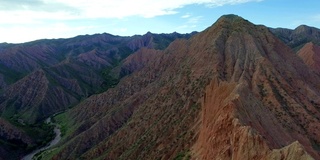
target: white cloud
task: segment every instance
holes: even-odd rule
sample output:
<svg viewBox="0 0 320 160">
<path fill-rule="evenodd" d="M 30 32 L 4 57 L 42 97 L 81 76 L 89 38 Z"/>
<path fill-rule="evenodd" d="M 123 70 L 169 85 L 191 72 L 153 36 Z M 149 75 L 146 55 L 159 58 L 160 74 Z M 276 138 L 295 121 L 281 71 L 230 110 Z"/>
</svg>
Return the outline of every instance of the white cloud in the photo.
<svg viewBox="0 0 320 160">
<path fill-rule="evenodd" d="M 200 22 L 203 17 L 201 16 L 193 16 L 186 14 L 189 15 L 185 18 L 186 20 L 186 22 L 182 25 L 177 27 L 177 29 L 189 29 L 196 28 L 198 24 L 199 22 L 200 24 Z"/>
<path fill-rule="evenodd" d="M 82 24 L 76 28 L 71 25 L 63 22 L 71 20 L 77 21 L 84 20 L 109 19 L 123 19 L 135 16 L 147 18 L 151 18 L 157 16 L 174 14 L 178 13 L 178 9 L 188 5 L 196 4 L 210 6 L 210 7 L 215 6 L 230 5 L 249 2 L 256 2 L 262 0 L 173 0 L 134 0 L 68 0 L 0 0 L 0 42 L 23 42 L 37 39 L 48 38 L 62 38 L 82 34 L 90 30 L 90 24 Z M 195 27 L 201 18 L 202 17 L 194 17 L 190 14 L 184 14 L 181 18 L 186 18 L 188 27 Z M 116 31 L 119 33 L 128 32 L 126 28 L 121 28 Z"/>
<path fill-rule="evenodd" d="M 72 37 L 79 34 L 80 33 L 85 34 L 91 30 L 97 28 L 97 26 L 81 26 L 73 27 L 66 25 L 68 24 L 60 23 L 56 23 L 49 25 L 30 26 L 26 26 L 4 27 L 0 26 L 0 43 L 3 42 L 18 43 L 36 40 L 36 39 L 53 38 L 67 38 Z"/>
<path fill-rule="evenodd" d="M 193 25 L 187 24 L 179 26 L 178 25 L 177 29 L 190 29 L 195 28 L 198 26 L 194 24 Z"/>
<path fill-rule="evenodd" d="M 212 1 L 208 0 L 211 2 L 208 3 L 204 2 L 204 4 L 210 7 L 213 7 L 227 5 L 234 5 L 238 4 L 251 2 L 255 1 L 256 2 L 260 2 L 264 0 L 210 0 Z"/>
<path fill-rule="evenodd" d="M 180 8 L 187 5 L 196 4 L 204 4 L 210 6 L 221 6 L 229 4 L 235 4 L 246 3 L 252 1 L 262 1 L 260 0 L 174 0 L 176 1 L 168 0 L 134 0 L 136 1 L 128 0 L 107 0 L 109 1 L 101 0 L 55 0 L 58 2 L 67 6 L 72 6 L 82 11 L 82 16 L 94 18 L 121 18 L 129 16 L 140 16 L 148 18 L 161 15 L 175 14 L 176 13 L 175 9 Z"/>
<path fill-rule="evenodd" d="M 202 16 L 198 16 L 194 17 L 190 17 L 187 22 L 187 23 L 192 24 L 196 24 L 201 20 Z"/>
<path fill-rule="evenodd" d="M 260 0 L 174 0 L 176 1 L 168 0 L 134 0 L 136 1 L 128 0 L 79 0 L 31 0 L 27 1 L 15 0 L 11 0 L 8 2 L 4 1 L 0 1 L 0 21 L 2 24 L 6 23 L 8 24 L 24 22 L 28 22 L 32 23 L 41 20 L 54 20 L 59 19 L 61 20 L 91 18 L 121 18 L 133 16 L 139 16 L 147 18 L 163 15 L 175 14 L 177 13 L 176 9 L 180 8 L 187 5 L 196 4 L 203 4 L 209 6 L 220 6 L 230 4 L 235 4 L 244 3 L 252 1 L 262 1 Z M 189 15 L 185 15 L 186 19 Z"/>
<path fill-rule="evenodd" d="M 188 18 L 192 15 L 188 13 L 182 16 L 180 17 L 183 18 Z"/>
</svg>

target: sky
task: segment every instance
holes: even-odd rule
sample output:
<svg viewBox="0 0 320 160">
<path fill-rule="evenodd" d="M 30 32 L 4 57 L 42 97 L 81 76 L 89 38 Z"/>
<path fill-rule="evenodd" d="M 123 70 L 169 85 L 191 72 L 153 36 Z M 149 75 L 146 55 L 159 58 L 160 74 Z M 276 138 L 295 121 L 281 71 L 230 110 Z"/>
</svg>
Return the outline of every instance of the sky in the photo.
<svg viewBox="0 0 320 160">
<path fill-rule="evenodd" d="M 11 43 L 21 43 L 41 39 L 68 38 L 80 35 L 102 33 L 108 33 L 122 36 L 143 35 L 149 31 L 153 33 L 170 33 L 174 32 L 183 33 L 189 33 L 193 31 L 202 31 L 213 24 L 220 16 L 227 14 L 236 14 L 250 21 L 255 24 L 262 24 L 269 27 L 277 28 L 277 27 L 293 29 L 302 24 L 320 28 L 320 0 L 0 0 L 0 43 L 4 42 Z"/>
</svg>

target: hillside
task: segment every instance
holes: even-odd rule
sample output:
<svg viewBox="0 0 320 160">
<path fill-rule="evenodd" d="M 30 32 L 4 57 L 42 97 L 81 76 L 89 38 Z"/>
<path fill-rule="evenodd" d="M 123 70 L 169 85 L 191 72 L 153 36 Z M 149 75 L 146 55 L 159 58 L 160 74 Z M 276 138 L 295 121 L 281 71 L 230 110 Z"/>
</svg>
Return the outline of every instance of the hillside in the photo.
<svg viewBox="0 0 320 160">
<path fill-rule="evenodd" d="M 318 46 L 312 43 L 313 42 L 308 42 L 310 43 L 305 44 L 297 53 L 299 57 L 301 57 L 304 62 L 313 70 L 317 73 L 320 74 L 320 46 Z"/>
<path fill-rule="evenodd" d="M 183 34 L 153 34 L 149 32 L 141 36 L 124 37 L 107 34 L 85 35 L 67 39 L 40 40 L 21 44 L 0 44 L 0 159 L 18 159 L 40 146 L 47 144 L 54 137 L 53 127 L 42 122 L 47 118 L 54 115 L 53 121 L 59 125 L 62 133 L 62 140 L 55 147 L 36 155 L 40 159 L 181 159 L 320 159 L 320 90 L 319 59 L 319 29 L 303 25 L 294 30 L 286 29 L 271 29 L 264 26 L 254 24 L 236 15 L 224 15 L 211 26 L 199 33 Z"/>
<path fill-rule="evenodd" d="M 106 34 L 87 35 L 66 39 L 41 40 L 20 44 L 6 44 L 4 43 L 0 45 L 0 114 L 6 124 L 16 126 L 17 132 L 21 132 L 26 137 L 34 137 L 33 141 L 43 141 L 42 135 L 47 133 L 47 138 L 51 139 L 50 130 L 43 130 L 41 123 L 48 117 L 74 106 L 91 95 L 103 92 L 117 84 L 121 77 L 109 72 L 114 68 L 120 65 L 122 60 L 128 56 L 141 48 L 151 48 L 160 50 L 169 45 L 169 43 L 178 38 L 189 38 L 192 34 L 180 34 L 176 33 L 168 34 L 152 34 L 150 32 L 142 36 L 138 35 L 130 37 L 123 37 Z M 7 136 L 0 137 L 1 143 L 0 147 L 8 144 L 15 145 Z M 22 150 L 37 145 L 33 143 L 22 145 Z M 28 132 L 25 130 L 42 130 L 38 132 Z"/>
<path fill-rule="evenodd" d="M 309 42 L 313 42 L 315 44 L 320 45 L 320 29 L 313 27 L 305 25 L 301 25 L 299 26 L 293 30 L 284 28 L 270 28 L 271 33 L 272 32 L 280 39 L 286 44 L 292 48 L 296 51 L 297 51 L 302 48 L 305 44 Z"/>
<path fill-rule="evenodd" d="M 86 99 L 76 106 L 55 118 L 62 127 L 64 136 L 60 144 L 43 155 L 47 158 L 60 159 L 188 159 L 310 159 L 319 159 L 320 133 L 320 77 L 313 72 L 288 46 L 276 37 L 265 26 L 256 26 L 240 17 L 233 15 L 227 15 L 222 17 L 210 27 L 204 31 L 193 36 L 187 40 L 180 39 L 173 42 L 163 51 L 151 49 L 143 49 L 125 59 L 120 69 L 125 75 L 116 86 L 100 94 L 94 95 Z"/>
</svg>

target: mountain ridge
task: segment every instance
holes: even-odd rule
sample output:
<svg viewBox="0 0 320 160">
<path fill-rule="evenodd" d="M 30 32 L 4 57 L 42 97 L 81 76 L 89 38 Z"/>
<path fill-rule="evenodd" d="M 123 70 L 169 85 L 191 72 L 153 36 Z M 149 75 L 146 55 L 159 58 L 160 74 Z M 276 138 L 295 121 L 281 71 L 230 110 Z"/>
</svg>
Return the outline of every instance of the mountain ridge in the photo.
<svg viewBox="0 0 320 160">
<path fill-rule="evenodd" d="M 320 45 L 320 29 L 318 29 L 318 28 L 305 25 L 300 25 L 294 29 L 278 28 L 270 28 L 270 31 L 273 33 L 280 39 L 296 51 L 297 51 L 303 47 L 306 43 L 311 42 L 316 43 L 314 44 Z"/>
<path fill-rule="evenodd" d="M 148 33 L 143 37 L 134 40 L 125 46 L 136 51 L 127 55 L 125 50 L 118 50 L 113 48 L 109 51 L 115 65 L 103 71 L 108 80 L 105 84 L 107 89 L 83 99 L 80 103 L 70 108 L 65 112 L 54 117 L 53 120 L 61 126 L 63 136 L 61 142 L 50 150 L 43 152 L 40 156 L 46 159 L 200 159 L 310 159 L 319 159 L 320 134 L 319 130 L 320 108 L 320 76 L 314 73 L 309 67 L 292 49 L 279 39 L 266 26 L 257 26 L 237 15 L 225 15 L 218 19 L 213 25 L 202 32 L 195 34 L 188 38 L 173 38 L 158 39 L 159 43 Z M 96 48 L 101 40 L 106 41 L 109 34 L 104 37 L 96 38 L 88 42 L 78 37 L 77 41 L 68 43 L 67 49 L 73 49 L 64 60 L 52 67 L 34 71 L 23 79 L 38 79 L 42 77 L 46 83 L 60 84 L 41 87 L 42 89 L 58 87 L 63 88 L 67 94 L 88 94 L 80 89 L 89 83 L 96 84 L 91 78 L 95 75 L 81 75 L 79 71 L 86 71 L 91 72 L 87 66 L 93 66 L 92 73 L 101 67 L 93 62 L 110 63 L 100 58 L 104 55 Z M 23 88 L 20 83 L 31 87 L 21 91 L 33 93 L 37 89 L 28 83 L 36 80 L 20 80 L 13 84 Z M 72 82 L 79 79 L 87 79 L 87 84 L 76 84 Z M 2 91 L 1 95 L 9 95 L 15 91 Z M 102 47 L 118 44 L 116 39 L 111 44 L 105 43 Z M 124 51 L 126 56 L 119 58 Z"/>
<path fill-rule="evenodd" d="M 104 159 L 121 159 L 154 158 L 173 159 L 177 157 L 185 157 L 205 159 L 227 159 L 233 157 L 237 159 L 264 159 L 283 156 L 288 159 L 319 157 L 319 153 L 316 149 L 318 135 L 315 128 L 310 126 L 318 126 L 319 112 L 316 105 L 311 104 L 310 101 L 319 99 L 318 87 L 319 77 L 312 74 L 300 58 L 287 46 L 275 37 L 266 27 L 253 25 L 240 17 L 229 16 L 220 19 L 211 27 L 187 40 L 177 40 L 171 43 L 167 49 L 155 55 L 154 64 L 147 60 L 146 65 L 123 78 L 118 85 L 104 93 L 90 97 L 71 111 L 65 113 L 73 123 L 69 126 L 76 126 L 58 148 L 59 152 L 53 159 L 81 157 L 85 159 L 99 158 Z M 300 148 L 299 155 L 292 154 L 292 148 Z M 298 139 L 300 143 L 293 143 Z M 301 91 L 302 86 L 307 87 Z M 281 152 L 291 153 L 286 155 Z M 131 56 L 142 56 L 135 54 Z"/>
<path fill-rule="evenodd" d="M 0 114 L 9 124 L 13 124 L 23 129 L 32 128 L 38 125 L 46 118 L 60 112 L 72 107 L 91 95 L 100 93 L 114 86 L 118 81 L 118 77 L 113 76 L 110 72 L 111 69 L 119 65 L 120 61 L 137 50 L 143 47 L 160 49 L 172 41 L 177 38 L 188 38 L 190 34 L 163 34 L 159 35 L 150 33 L 142 36 L 126 37 L 115 36 L 108 34 L 101 34 L 90 36 L 78 36 L 71 39 L 41 40 L 20 44 L 7 44 L 1 47 L 0 56 Z M 26 127 L 20 127 L 22 123 Z M 4 141 L 8 140 L 5 136 Z M 30 132 L 22 132 L 28 134 Z"/>
</svg>

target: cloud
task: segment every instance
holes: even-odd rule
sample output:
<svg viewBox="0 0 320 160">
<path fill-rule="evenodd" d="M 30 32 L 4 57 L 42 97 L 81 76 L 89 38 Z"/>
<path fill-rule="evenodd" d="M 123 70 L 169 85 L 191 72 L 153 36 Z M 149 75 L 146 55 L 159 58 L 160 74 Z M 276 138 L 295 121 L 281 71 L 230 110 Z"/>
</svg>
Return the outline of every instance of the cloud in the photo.
<svg viewBox="0 0 320 160">
<path fill-rule="evenodd" d="M 201 20 L 202 16 L 198 16 L 194 17 L 190 17 L 187 22 L 187 23 L 192 24 L 196 24 Z"/>
<path fill-rule="evenodd" d="M 177 14 L 179 9 L 192 4 L 204 5 L 210 7 L 215 6 L 230 5 L 251 2 L 256 2 L 262 0 L 173 0 L 134 0 L 79 0 L 0 0 L 0 42 L 23 42 L 36 39 L 47 38 L 51 38 L 68 37 L 76 35 L 89 33 L 90 23 L 92 21 L 106 19 L 109 25 L 110 21 L 116 19 L 122 19 L 142 17 L 143 18 L 150 18 L 158 16 Z M 190 14 L 184 14 L 181 18 L 187 19 L 186 26 L 194 28 L 202 17 L 194 17 Z M 124 28 L 116 30 L 117 33 L 129 32 L 130 31 Z M 86 24 L 83 23 L 78 27 L 74 24 L 79 21 L 90 22 Z M 110 29 L 108 28 L 103 28 L 103 30 Z"/>
<path fill-rule="evenodd" d="M 98 18 L 96 17 L 102 18 L 100 17 L 111 18 L 121 18 L 131 16 L 140 16 L 148 18 L 161 15 L 175 14 L 176 13 L 175 9 L 180 8 L 187 5 L 196 4 L 204 4 L 210 6 L 221 6 L 229 4 L 233 4 L 246 3 L 252 1 L 262 1 L 260 0 L 174 0 L 176 1 L 168 0 L 161 0 L 163 1 L 155 0 L 134 0 L 136 1 L 128 0 L 107 0 L 109 1 L 101 0 L 55 0 L 58 2 L 64 4 L 68 6 L 73 6 L 78 9 L 82 10 L 82 15 L 87 17 Z"/>
<path fill-rule="evenodd" d="M 40 24 L 37 26 L 32 25 L 22 26 L 16 25 L 18 26 L 10 27 L 0 26 L 0 43 L 2 42 L 19 43 L 36 40 L 36 39 L 51 38 L 67 38 L 75 36 L 75 35 L 84 34 L 88 33 L 90 30 L 98 28 L 100 26 L 84 25 L 74 27 L 64 23 L 54 23 L 52 24 L 46 24 L 44 25 Z"/>
<path fill-rule="evenodd" d="M 133 16 L 138 16 L 147 18 L 151 18 L 157 16 L 175 14 L 177 13 L 176 9 L 181 8 L 187 5 L 198 4 L 209 6 L 220 6 L 224 5 L 245 3 L 255 1 L 262 1 L 260 0 L 174 0 L 176 1 L 168 0 L 164 0 L 160 1 L 156 0 L 134 0 L 136 1 L 128 0 L 89 0 L 34 0 L 9 0 L 7 1 L 0 1 L 0 19 L 1 23 L 19 23 L 19 21 L 26 21 L 26 18 L 30 23 L 42 20 L 55 20 L 84 19 L 107 18 L 123 18 Z M 186 19 L 189 15 L 185 15 Z"/>
<path fill-rule="evenodd" d="M 260 2 L 264 0 L 212 0 L 208 3 L 204 3 L 205 5 L 209 7 L 213 7 L 227 5 L 234 5 L 243 3 L 254 2 Z"/>
<path fill-rule="evenodd" d="M 195 28 L 198 26 L 196 25 L 192 25 L 187 24 L 179 26 L 178 25 L 177 29 L 190 29 Z"/>
<path fill-rule="evenodd" d="M 182 16 L 180 17 L 183 18 L 188 18 L 192 15 L 188 13 Z"/>
</svg>

